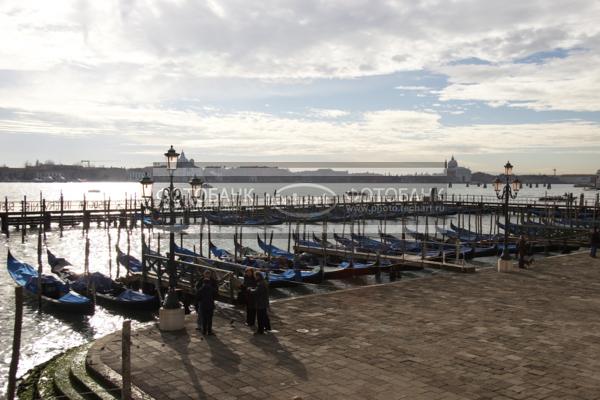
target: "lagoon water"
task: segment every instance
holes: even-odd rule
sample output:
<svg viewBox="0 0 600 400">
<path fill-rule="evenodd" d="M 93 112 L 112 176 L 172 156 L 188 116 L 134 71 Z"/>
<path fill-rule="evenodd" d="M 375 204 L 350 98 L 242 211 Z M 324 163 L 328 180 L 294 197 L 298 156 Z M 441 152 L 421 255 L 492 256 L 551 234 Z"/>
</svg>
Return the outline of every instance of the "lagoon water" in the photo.
<svg viewBox="0 0 600 400">
<path fill-rule="evenodd" d="M 25 304 L 19 375 L 65 349 L 95 339 L 120 328 L 123 318 L 131 318 L 100 307 L 93 316 L 82 317 L 64 316 L 37 311 L 35 301 L 27 300 Z M 25 244 L 21 244 L 20 233 L 11 230 L 10 238 L 0 235 L 0 313 L 0 398 L 4 393 L 10 360 L 14 314 L 14 294 L 13 283 L 5 268 L 7 251 L 9 247 L 15 258 L 37 266 L 37 231 L 29 228 Z M 107 199 L 118 200 L 125 198 L 140 197 L 140 185 L 136 182 L 83 182 L 79 183 L 0 183 L 0 200 L 19 201 L 25 196 L 32 201 L 42 196 L 48 200 L 58 200 L 61 192 L 66 200 L 83 200 L 84 196 L 90 201 Z M 113 246 L 118 242 L 122 249 L 127 249 L 127 240 L 125 232 L 93 225 L 88 233 L 91 245 L 90 271 L 99 271 L 116 276 L 115 248 L 109 249 L 108 242 L 109 234 Z M 53 228 L 46 236 L 46 246 L 59 256 L 67 258 L 77 270 L 83 270 L 85 234 L 80 227 L 65 228 L 61 236 L 57 228 Z M 364 277 L 348 281 L 335 281 L 319 286 L 275 290 L 274 295 L 279 297 L 374 283 L 374 277 Z M 214 184 L 213 194 L 242 193 L 271 194 L 277 189 L 280 194 L 286 184 L 264 184 L 242 185 Z M 244 245 L 256 248 L 256 234 L 275 232 L 273 244 L 283 248 L 287 248 L 288 226 L 244 228 L 243 234 Z M 570 185 L 554 185 L 550 191 L 543 188 L 524 188 L 520 194 L 521 199 L 531 199 L 546 195 L 556 196 L 569 192 L 577 196 L 582 193 L 592 202 L 597 192 L 585 192 Z M 495 196 L 490 184 L 487 188 L 454 184 L 452 188 L 437 186 L 438 192 L 458 196 Z M 382 188 L 388 188 L 388 194 L 407 193 L 427 193 L 432 185 L 364 185 L 376 192 Z M 231 250 L 232 246 L 233 227 L 212 227 L 213 242 L 218 246 Z M 192 225 L 182 240 L 185 247 L 199 246 L 199 225 Z M 141 237 L 139 228 L 132 230 L 130 238 L 131 254 L 139 258 Z M 333 184 L 327 186 L 336 193 L 342 194 L 349 189 L 360 190 L 364 187 L 358 184 Z M 319 188 L 298 186 L 294 188 L 299 196 L 322 194 Z M 150 314 L 134 316 L 134 325 L 152 323 L 154 317 Z M 389 233 L 399 232 L 400 221 L 387 221 L 386 228 Z M 348 228 L 338 224 L 328 224 L 328 232 L 348 232 Z M 320 224 L 301 227 L 301 231 L 320 233 L 323 229 Z M 366 233 L 376 235 L 378 227 L 377 222 L 366 226 Z M 152 233 L 152 245 L 156 247 L 157 233 Z M 416 221 L 408 221 L 409 226 L 416 228 Z M 484 230 L 491 223 L 484 218 Z M 162 248 L 167 247 L 164 234 Z M 45 274 L 50 272 L 46 263 Z M 207 242 L 204 234 L 204 247 Z"/>
</svg>

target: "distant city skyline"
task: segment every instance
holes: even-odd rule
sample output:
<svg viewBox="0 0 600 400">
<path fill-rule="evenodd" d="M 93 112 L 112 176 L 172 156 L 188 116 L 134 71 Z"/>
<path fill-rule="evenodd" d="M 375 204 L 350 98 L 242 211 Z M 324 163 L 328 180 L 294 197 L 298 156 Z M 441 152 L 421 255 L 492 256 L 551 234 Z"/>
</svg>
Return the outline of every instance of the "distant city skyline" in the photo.
<svg viewBox="0 0 600 400">
<path fill-rule="evenodd" d="M 518 174 L 595 174 L 600 165 L 600 3 L 589 0 L 559 0 L 545 3 L 510 0 L 499 2 L 466 0 L 449 3 L 437 1 L 335 1 L 324 3 L 301 0 L 249 2 L 239 1 L 156 1 L 148 0 L 105 2 L 70 1 L 36 2 L 10 0 L 0 4 L 0 164 L 16 167 L 36 160 L 70 164 L 88 160 L 93 164 L 132 167 L 151 166 L 172 145 L 199 161 L 368 161 L 412 161 L 443 162 L 454 154 L 462 167 L 497 175 L 509 159 Z"/>
</svg>

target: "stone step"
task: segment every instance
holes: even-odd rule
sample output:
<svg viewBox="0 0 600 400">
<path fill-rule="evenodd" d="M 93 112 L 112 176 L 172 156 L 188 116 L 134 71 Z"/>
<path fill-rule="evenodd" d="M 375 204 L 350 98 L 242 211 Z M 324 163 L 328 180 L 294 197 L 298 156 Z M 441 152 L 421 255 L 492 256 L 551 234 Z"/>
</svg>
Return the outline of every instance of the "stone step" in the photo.
<svg viewBox="0 0 600 400">
<path fill-rule="evenodd" d="M 100 356 L 101 352 L 105 349 L 109 342 L 114 341 L 114 335 L 108 335 L 103 338 L 98 339 L 93 343 L 88 352 L 85 361 L 87 371 L 89 376 L 113 393 L 119 396 L 121 395 L 122 381 L 121 375 L 106 365 L 102 360 Z M 131 398 L 134 400 L 155 400 L 153 397 L 145 393 L 136 386 L 132 384 L 131 391 Z M 98 349 L 95 351 L 91 350 Z"/>
<path fill-rule="evenodd" d="M 48 400 L 55 400 L 60 393 L 56 391 L 54 383 L 54 374 L 57 367 L 57 361 L 60 357 L 60 355 L 55 357 L 46 363 L 40 373 L 36 383 L 35 384 L 35 392 L 37 392 L 33 394 L 33 399 Z"/>
<path fill-rule="evenodd" d="M 90 343 L 80 347 L 73 357 L 70 370 L 70 377 L 82 391 L 86 393 L 85 397 L 90 399 L 99 400 L 114 400 L 119 398 L 119 390 L 106 388 L 89 375 L 85 363 L 88 349 L 93 345 Z"/>
<path fill-rule="evenodd" d="M 80 392 L 73 384 L 70 377 L 70 371 L 74 356 L 80 348 L 70 349 L 57 359 L 53 378 L 56 391 L 66 399 L 71 400 L 85 400 L 86 398 L 80 394 Z"/>
</svg>

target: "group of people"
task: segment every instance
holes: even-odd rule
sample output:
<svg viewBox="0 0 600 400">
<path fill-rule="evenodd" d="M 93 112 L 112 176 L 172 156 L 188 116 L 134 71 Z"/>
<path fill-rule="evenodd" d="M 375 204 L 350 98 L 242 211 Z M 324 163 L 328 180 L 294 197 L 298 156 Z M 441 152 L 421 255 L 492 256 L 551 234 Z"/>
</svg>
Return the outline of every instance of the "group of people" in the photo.
<svg viewBox="0 0 600 400">
<path fill-rule="evenodd" d="M 270 320 L 268 315 L 269 301 L 268 285 L 262 272 L 255 270 L 251 267 L 246 269 L 241 292 L 242 293 L 241 300 L 245 303 L 246 309 L 246 325 L 253 328 L 256 324 L 256 329 L 255 334 L 263 334 L 271 330 Z"/>
<path fill-rule="evenodd" d="M 241 287 L 241 294 L 240 299 L 246 304 L 246 325 L 253 328 L 256 326 L 255 334 L 263 334 L 272 330 L 268 314 L 269 302 L 268 284 L 262 272 L 253 269 L 250 267 L 245 270 L 243 283 Z M 203 275 L 203 280 L 197 284 L 196 292 L 197 330 L 201 331 L 203 335 L 214 335 L 212 327 L 212 322 L 215 306 L 215 298 L 218 292 L 218 283 L 212 271 L 206 270 Z"/>
</svg>

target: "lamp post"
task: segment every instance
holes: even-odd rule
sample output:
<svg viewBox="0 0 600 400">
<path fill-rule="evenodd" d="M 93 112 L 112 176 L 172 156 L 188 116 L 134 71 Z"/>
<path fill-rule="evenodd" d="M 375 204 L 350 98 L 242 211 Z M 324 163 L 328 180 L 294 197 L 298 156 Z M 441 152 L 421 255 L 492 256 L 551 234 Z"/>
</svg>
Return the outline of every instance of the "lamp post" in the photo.
<svg viewBox="0 0 600 400">
<path fill-rule="evenodd" d="M 167 265 L 167 269 L 169 276 L 169 289 L 165 297 L 163 305 L 164 309 L 179 309 L 181 306 L 176 293 L 177 279 L 177 273 L 175 261 L 175 237 L 173 224 L 175 226 L 175 201 L 182 203 L 182 195 L 179 189 L 174 187 L 173 179 L 175 171 L 177 167 L 177 162 L 179 155 L 171 145 L 170 149 L 164 154 L 166 158 L 166 166 L 169 176 L 169 187 L 162 190 L 162 205 L 167 199 L 169 209 L 170 219 L 169 223 L 171 227 L 169 235 L 169 252 Z"/>
<path fill-rule="evenodd" d="M 165 154 L 166 160 L 166 168 L 169 175 L 169 186 L 162 190 L 161 198 L 158 208 L 162 213 L 168 205 L 170 230 L 169 239 L 169 251 L 167 263 L 167 270 L 169 277 L 169 289 L 165 297 L 159 316 L 161 330 L 174 330 L 183 329 L 184 325 L 184 312 L 178 299 L 176 291 L 177 283 L 177 267 L 175 261 L 175 208 L 178 204 L 182 209 L 185 205 L 182 193 L 179 188 L 175 188 L 173 180 L 178 161 L 179 153 L 171 146 Z M 152 197 L 152 190 L 153 180 L 146 174 L 139 183 L 142 185 L 142 196 L 143 200 L 142 211 L 142 219 L 144 212 L 144 208 L 150 208 L 154 211 L 154 205 Z M 195 194 L 202 186 L 202 180 L 195 176 L 189 182 L 192 187 L 192 200 L 196 205 L 197 199 Z"/>
<path fill-rule="evenodd" d="M 174 187 L 173 179 L 174 173 L 177 167 L 178 154 L 172 145 L 169 150 L 164 154 L 166 158 L 166 166 L 169 176 L 169 187 L 162 190 L 161 200 L 158 207 L 162 213 L 165 208 L 165 203 L 168 204 L 169 216 L 170 216 L 169 223 L 171 226 L 169 240 L 170 238 L 169 255 L 167 265 L 167 271 L 169 275 L 169 290 L 165 298 L 163 305 L 165 309 L 179 309 L 180 305 L 175 292 L 177 284 L 177 275 L 174 254 L 174 247 L 175 243 L 173 226 L 175 223 L 175 218 L 174 211 L 176 202 L 182 203 L 182 195 L 179 189 Z M 149 208 L 154 210 L 152 187 L 154 182 L 146 173 L 140 182 L 142 186 L 142 196 L 143 200 L 142 219 L 144 215 L 144 208 Z"/>
<path fill-rule="evenodd" d="M 510 221 L 509 216 L 509 200 L 516 198 L 518 193 L 522 186 L 522 184 L 518 178 L 512 176 L 513 167 L 508 161 L 504 167 L 504 180 L 497 178 L 493 183 L 497 198 L 504 201 L 504 217 L 505 221 L 504 236 L 504 246 L 502 254 L 498 262 L 498 270 L 502 271 L 511 270 L 512 264 L 508 248 L 509 232 L 509 225 Z"/>
</svg>

